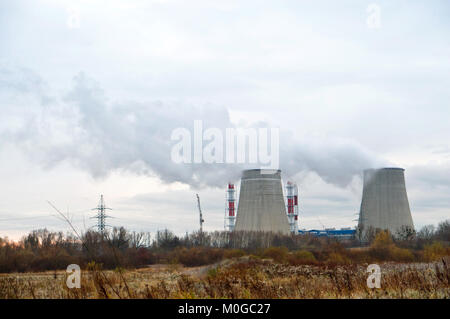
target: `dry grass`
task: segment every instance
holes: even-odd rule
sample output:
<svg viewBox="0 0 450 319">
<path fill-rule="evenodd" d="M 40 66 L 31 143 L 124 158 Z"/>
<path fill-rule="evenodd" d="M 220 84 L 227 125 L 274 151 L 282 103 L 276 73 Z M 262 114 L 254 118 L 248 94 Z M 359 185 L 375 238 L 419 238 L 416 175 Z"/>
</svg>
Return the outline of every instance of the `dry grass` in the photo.
<svg viewBox="0 0 450 319">
<path fill-rule="evenodd" d="M 275 262 L 271 259 L 260 260 L 249 257 L 242 257 L 224 261 L 212 266 L 186 268 L 179 265 L 155 265 L 151 267 L 135 270 L 102 271 L 96 266 L 91 266 L 89 271 L 83 271 L 81 289 L 68 289 L 65 284 L 66 280 L 66 272 L 53 272 L 0 275 L 0 298 L 450 298 L 450 266 L 445 262 L 400 264 L 392 263 L 380 264 L 382 272 L 381 289 L 368 289 L 366 283 L 367 278 L 366 265 L 290 265 Z"/>
</svg>

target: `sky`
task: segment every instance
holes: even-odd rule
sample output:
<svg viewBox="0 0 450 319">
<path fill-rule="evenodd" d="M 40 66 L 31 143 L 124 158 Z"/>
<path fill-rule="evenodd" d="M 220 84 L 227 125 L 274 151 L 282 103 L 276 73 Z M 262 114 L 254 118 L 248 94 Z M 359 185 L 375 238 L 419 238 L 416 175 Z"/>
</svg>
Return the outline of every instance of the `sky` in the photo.
<svg viewBox="0 0 450 319">
<path fill-rule="evenodd" d="M 179 234 L 199 228 L 195 193 L 200 195 L 206 231 L 224 230 L 225 187 L 229 181 L 239 184 L 240 164 L 184 164 L 171 161 L 172 133 L 177 127 L 193 131 L 194 121 L 202 120 L 204 128 L 273 128 L 279 129 L 280 167 L 284 181 L 291 180 L 299 184 L 300 200 L 299 228 L 355 227 L 362 194 L 362 171 L 367 168 L 390 166 L 405 168 L 406 183 L 414 224 L 418 228 L 450 218 L 450 6 L 448 1 L 262 1 L 168 0 L 141 1 L 97 0 L 16 0 L 0 2 L 0 194 L 0 237 L 19 238 L 33 229 L 70 230 L 68 225 L 57 217 L 48 201 L 69 215 L 76 229 L 86 230 L 95 225 L 94 209 L 102 193 L 111 210 L 109 224 L 139 231 L 151 231 L 168 228 Z"/>
</svg>

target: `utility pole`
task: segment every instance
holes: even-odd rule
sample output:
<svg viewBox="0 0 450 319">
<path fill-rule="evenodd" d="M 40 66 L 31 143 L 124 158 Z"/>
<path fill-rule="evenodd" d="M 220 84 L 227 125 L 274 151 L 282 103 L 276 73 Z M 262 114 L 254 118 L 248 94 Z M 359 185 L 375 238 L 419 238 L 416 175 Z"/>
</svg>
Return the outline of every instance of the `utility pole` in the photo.
<svg viewBox="0 0 450 319">
<path fill-rule="evenodd" d="M 198 194 L 196 194 L 197 198 L 198 207 L 199 213 L 200 229 L 200 234 L 204 233 L 203 232 L 203 228 L 202 228 L 204 220 L 202 216 L 202 212 L 200 202 L 200 198 Z"/>
<path fill-rule="evenodd" d="M 97 215 L 93 217 L 91 217 L 97 219 L 97 229 L 99 233 L 104 233 L 105 229 L 107 225 L 105 224 L 106 218 L 111 217 L 106 215 L 106 210 L 113 210 L 110 208 L 106 207 L 103 195 L 101 195 L 99 205 L 95 208 L 91 209 L 97 211 Z"/>
</svg>

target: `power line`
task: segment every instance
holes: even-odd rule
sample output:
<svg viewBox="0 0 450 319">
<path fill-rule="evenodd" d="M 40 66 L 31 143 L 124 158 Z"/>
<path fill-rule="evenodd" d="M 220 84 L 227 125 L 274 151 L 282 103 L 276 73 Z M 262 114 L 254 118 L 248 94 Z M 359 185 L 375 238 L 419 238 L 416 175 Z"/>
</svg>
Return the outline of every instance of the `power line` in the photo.
<svg viewBox="0 0 450 319">
<path fill-rule="evenodd" d="M 33 216 L 29 217 L 15 218 L 6 218 L 0 219 L 0 222 L 5 221 L 5 222 L 10 221 L 22 220 L 26 220 L 40 218 L 54 217 L 54 215 L 45 215 L 43 216 Z"/>
<path fill-rule="evenodd" d="M 55 217 L 55 215 L 41 215 L 37 216 L 21 217 L 2 218 L 0 218 L 0 222 L 5 221 L 25 220 L 33 219 L 37 219 L 51 217 Z M 70 212 L 70 214 L 79 214 L 84 213 L 90 211 L 91 210 L 86 210 L 81 210 L 73 212 Z"/>
</svg>

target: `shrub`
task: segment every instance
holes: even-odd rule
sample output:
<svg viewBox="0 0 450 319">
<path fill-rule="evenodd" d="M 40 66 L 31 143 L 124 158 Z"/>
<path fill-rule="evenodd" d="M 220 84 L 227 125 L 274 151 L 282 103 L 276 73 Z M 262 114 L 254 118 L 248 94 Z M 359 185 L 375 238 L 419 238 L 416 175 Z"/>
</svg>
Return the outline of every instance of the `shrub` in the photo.
<svg viewBox="0 0 450 319">
<path fill-rule="evenodd" d="M 348 258 L 354 263 L 360 263 L 358 264 L 365 263 L 370 263 L 374 259 L 373 258 L 370 253 L 370 251 L 364 248 L 358 248 L 350 250 L 347 253 Z"/>
<path fill-rule="evenodd" d="M 347 264 L 351 263 L 351 260 L 345 256 L 337 252 L 334 252 L 330 254 L 327 260 L 327 263 L 332 264 Z"/>
<path fill-rule="evenodd" d="M 314 254 L 309 251 L 304 250 L 300 250 L 290 254 L 288 259 L 290 264 L 292 265 L 311 264 L 315 264 L 317 261 L 314 255 Z"/>
<path fill-rule="evenodd" d="M 372 243 L 371 247 L 376 249 L 379 248 L 387 248 L 392 245 L 394 244 L 391 236 L 389 232 L 390 231 L 380 231 L 380 232 L 376 234 L 374 241 Z"/>
<path fill-rule="evenodd" d="M 140 248 L 137 250 L 136 257 L 136 264 L 139 265 L 145 265 L 152 264 L 156 263 L 156 258 L 153 253 L 146 248 Z"/>
<path fill-rule="evenodd" d="M 31 251 L 27 250 L 20 250 L 15 254 L 15 258 L 11 261 L 15 264 L 11 267 L 10 271 L 14 271 L 23 272 L 29 270 L 31 264 L 34 264 L 37 258 L 34 255 Z"/>
<path fill-rule="evenodd" d="M 409 262 L 414 261 L 414 254 L 408 249 L 404 248 L 400 248 L 395 245 L 389 232 L 387 231 L 382 231 L 377 234 L 371 246 L 368 254 L 377 260 L 382 261 L 388 261 Z"/>
<path fill-rule="evenodd" d="M 171 260 L 178 262 L 184 265 L 189 267 L 205 265 L 211 264 L 217 262 L 223 258 L 223 250 L 219 249 L 209 248 L 196 247 L 188 249 L 184 248 L 179 248 L 174 250 L 171 255 Z"/>
<path fill-rule="evenodd" d="M 389 251 L 390 259 L 394 261 L 403 262 L 411 262 L 415 260 L 414 255 L 409 249 L 396 247 L 397 246 L 391 246 Z"/>
<path fill-rule="evenodd" d="M 285 247 L 270 247 L 265 249 L 262 255 L 265 258 L 270 258 L 277 262 L 278 262 L 282 263 L 286 261 L 288 254 L 288 249 Z"/>
<path fill-rule="evenodd" d="M 449 254 L 449 253 L 445 247 L 439 242 L 434 242 L 430 245 L 426 245 L 424 249 L 424 259 L 427 261 L 436 261 Z"/>
<path fill-rule="evenodd" d="M 227 249 L 224 251 L 224 255 L 223 257 L 227 259 L 241 257 L 245 255 L 246 254 L 245 251 L 244 251 L 240 249 Z"/>
</svg>

